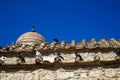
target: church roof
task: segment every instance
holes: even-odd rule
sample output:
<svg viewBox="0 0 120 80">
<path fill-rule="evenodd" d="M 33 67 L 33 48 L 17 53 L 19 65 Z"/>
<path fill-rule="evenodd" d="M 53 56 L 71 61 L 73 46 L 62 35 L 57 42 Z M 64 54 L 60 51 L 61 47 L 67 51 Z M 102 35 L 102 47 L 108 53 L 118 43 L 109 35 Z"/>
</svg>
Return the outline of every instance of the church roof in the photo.
<svg viewBox="0 0 120 80">
<path fill-rule="evenodd" d="M 45 42 L 45 38 L 40 34 L 36 32 L 27 32 L 23 34 L 17 39 L 16 43 L 17 42 L 20 42 L 18 43 L 25 42 L 41 42 L 39 43 L 44 42 Z"/>
</svg>

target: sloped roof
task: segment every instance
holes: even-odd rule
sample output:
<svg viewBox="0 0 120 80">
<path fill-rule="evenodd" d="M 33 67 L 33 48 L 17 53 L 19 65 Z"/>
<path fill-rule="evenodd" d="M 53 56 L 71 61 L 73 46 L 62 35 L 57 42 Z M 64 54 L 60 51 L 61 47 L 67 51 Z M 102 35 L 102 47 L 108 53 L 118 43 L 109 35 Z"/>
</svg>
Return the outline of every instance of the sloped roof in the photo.
<svg viewBox="0 0 120 80">
<path fill-rule="evenodd" d="M 105 49 L 109 50 L 107 49 L 112 49 L 112 50 L 116 48 L 120 48 L 120 42 L 117 40 L 113 38 L 109 40 L 103 39 L 99 40 L 101 41 L 95 41 L 97 40 L 93 39 L 89 42 L 88 42 L 85 40 L 83 40 L 79 43 L 75 41 L 71 41 L 71 43 L 67 43 L 64 41 L 63 43 L 63 40 L 60 44 L 56 44 L 53 42 L 50 44 L 45 43 L 47 42 L 42 42 L 41 44 L 37 45 L 31 45 L 21 44 L 23 45 L 15 44 L 10 46 L 10 51 L 15 51 L 15 50 L 19 51 L 30 52 L 34 50 L 35 49 L 39 50 L 46 53 L 48 52 L 49 54 L 52 50 L 52 53 L 55 49 L 61 51 L 69 51 L 74 50 L 72 51 L 76 50 L 80 50 L 78 51 L 84 50 L 88 49 L 86 50 L 95 49 L 103 49 L 107 50 Z M 21 39 L 21 38 L 17 40 L 19 41 L 23 40 Z M 36 40 L 34 37 L 33 35 L 33 40 Z M 41 40 L 41 36 L 40 38 L 37 39 Z M 1 50 L 3 51 L 2 48 Z"/>
</svg>

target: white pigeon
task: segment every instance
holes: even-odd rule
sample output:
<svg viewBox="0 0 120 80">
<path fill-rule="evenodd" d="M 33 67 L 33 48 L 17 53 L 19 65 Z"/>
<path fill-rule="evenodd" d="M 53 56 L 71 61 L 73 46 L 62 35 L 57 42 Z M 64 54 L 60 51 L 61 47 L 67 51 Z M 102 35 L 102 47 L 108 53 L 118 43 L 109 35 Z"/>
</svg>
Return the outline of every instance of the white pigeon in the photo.
<svg viewBox="0 0 120 80">
<path fill-rule="evenodd" d="M 7 58 L 3 56 L 0 58 L 0 60 L 5 61 L 7 60 Z"/>
<path fill-rule="evenodd" d="M 90 52 L 89 54 L 92 56 L 96 55 L 95 54 L 95 52 Z"/>
<path fill-rule="evenodd" d="M 39 58 L 42 62 L 43 60 L 41 53 L 37 50 L 36 51 L 36 58 Z"/>
</svg>

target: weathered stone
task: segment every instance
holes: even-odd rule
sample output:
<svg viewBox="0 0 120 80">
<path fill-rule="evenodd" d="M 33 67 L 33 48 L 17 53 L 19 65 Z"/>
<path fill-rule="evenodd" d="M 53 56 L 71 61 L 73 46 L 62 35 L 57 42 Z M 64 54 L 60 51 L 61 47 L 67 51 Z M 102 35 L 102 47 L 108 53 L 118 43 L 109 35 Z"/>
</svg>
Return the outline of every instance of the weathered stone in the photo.
<svg viewBox="0 0 120 80">
<path fill-rule="evenodd" d="M 72 78 L 76 79 L 79 79 L 80 73 L 74 73 L 74 77 Z"/>
<path fill-rule="evenodd" d="M 87 70 L 81 69 L 80 68 L 78 72 L 83 73 L 87 73 L 89 71 Z"/>
<path fill-rule="evenodd" d="M 7 77 L 6 80 L 12 80 L 13 76 L 13 74 L 11 73 L 7 73 Z"/>
<path fill-rule="evenodd" d="M 98 77 L 102 75 L 102 71 L 100 70 L 94 70 L 90 72 L 89 75 L 91 77 Z"/>
<path fill-rule="evenodd" d="M 0 73 L 0 80 L 6 80 L 6 73 Z"/>
<path fill-rule="evenodd" d="M 31 73 L 26 73 L 25 78 L 23 79 L 28 80 L 32 80 L 33 76 L 33 74 Z"/>
<path fill-rule="evenodd" d="M 95 61 L 99 61 L 100 59 L 100 57 L 99 56 L 95 56 L 94 59 Z"/>
<path fill-rule="evenodd" d="M 111 78 L 115 76 L 116 75 L 116 71 L 112 69 L 107 69 L 109 70 L 105 70 L 105 76 L 109 78 Z"/>
<path fill-rule="evenodd" d="M 41 73 L 40 74 L 40 80 L 50 80 L 48 79 L 53 80 L 54 80 L 54 73 L 53 75 L 52 71 L 45 71 Z"/>
<path fill-rule="evenodd" d="M 76 42 L 77 41 L 73 40 L 71 42 L 71 47 L 75 47 L 76 46 Z"/>
<path fill-rule="evenodd" d="M 61 72 L 57 73 L 57 79 L 66 79 L 71 78 L 75 75 L 74 74 L 73 72 Z"/>
<path fill-rule="evenodd" d="M 17 76 L 12 76 L 14 77 L 10 80 L 19 80 L 19 77 Z"/>
<path fill-rule="evenodd" d="M 22 73 L 16 73 L 12 75 L 14 76 L 10 79 L 13 80 L 24 80 L 24 74 Z"/>
<path fill-rule="evenodd" d="M 87 77 L 87 73 L 82 73 L 79 75 L 83 78 Z"/>
<path fill-rule="evenodd" d="M 79 76 L 74 76 L 73 78 L 75 79 L 79 79 Z"/>
<path fill-rule="evenodd" d="M 39 80 L 39 70 L 35 70 L 31 73 L 33 73 L 33 80 Z"/>
<path fill-rule="evenodd" d="M 39 74 L 37 73 L 33 73 L 33 80 L 39 80 Z"/>
<path fill-rule="evenodd" d="M 65 41 L 62 41 L 60 45 L 64 50 L 66 43 Z"/>
<path fill-rule="evenodd" d="M 37 74 L 39 70 L 35 70 L 31 73 Z"/>
</svg>

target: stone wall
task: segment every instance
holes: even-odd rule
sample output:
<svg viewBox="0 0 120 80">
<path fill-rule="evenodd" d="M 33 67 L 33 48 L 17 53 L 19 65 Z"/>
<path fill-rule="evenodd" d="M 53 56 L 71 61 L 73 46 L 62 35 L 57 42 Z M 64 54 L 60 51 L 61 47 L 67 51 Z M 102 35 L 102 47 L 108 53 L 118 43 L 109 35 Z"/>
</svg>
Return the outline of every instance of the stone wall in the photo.
<svg viewBox="0 0 120 80">
<path fill-rule="evenodd" d="M 27 71 L 19 70 L 21 71 L 12 70 L 5 72 L 6 71 L 1 71 L 0 76 L 0 80 L 120 80 L 120 68 L 107 68 L 97 67 L 95 68 L 72 68 L 62 69 L 64 68 L 54 69 L 51 68 L 47 69 L 38 69 L 31 71 Z"/>
<path fill-rule="evenodd" d="M 83 61 L 93 61 L 95 56 L 96 56 L 96 55 L 100 57 L 101 60 L 114 60 L 115 58 L 115 56 L 117 56 L 113 51 L 109 52 L 101 52 L 97 51 L 99 52 L 83 52 L 85 53 L 79 52 L 79 53 L 83 59 Z M 61 54 L 64 58 L 63 62 L 74 62 L 75 60 L 75 56 L 74 52 L 70 52 L 72 53 L 61 53 Z M 17 58 L 17 54 L 15 57 L 14 55 L 8 56 L 7 54 L 6 58 L 7 56 L 7 60 L 4 62 L 7 64 L 16 64 L 17 62 L 16 63 Z M 32 56 L 24 56 L 27 64 L 30 64 L 35 63 L 35 54 Z M 54 62 L 54 58 L 57 57 L 53 54 L 55 53 L 51 53 L 50 55 L 43 55 L 43 60 L 49 60 L 50 62 Z"/>
<path fill-rule="evenodd" d="M 114 64 L 114 67 L 107 66 L 105 67 L 96 67 L 90 66 L 85 68 L 77 67 L 78 66 L 74 67 L 61 68 L 59 67 L 60 68 L 55 67 L 41 68 L 32 68 L 31 70 L 27 69 L 28 70 L 24 70 L 18 69 L 20 70 L 12 69 L 11 69 L 3 71 L 1 69 L 0 74 L 0 80 L 120 80 L 120 67 L 119 63 L 116 67 Z M 112 51 L 110 52 L 95 52 L 95 55 L 93 52 L 92 54 L 87 52 L 85 53 L 79 53 L 82 57 L 84 61 L 93 61 L 94 57 L 94 56 L 98 55 L 101 59 L 102 60 L 114 60 L 114 57 L 117 55 Z M 73 52 L 69 53 L 62 53 L 63 58 L 64 56 L 64 61 L 67 62 L 74 62 L 75 56 Z M 5 63 L 17 64 L 16 63 L 16 59 L 18 58 L 14 57 L 8 57 L 7 61 Z M 34 63 L 35 56 L 31 57 L 25 57 L 26 61 L 26 63 L 30 64 L 33 63 Z M 52 55 L 47 55 L 51 58 L 54 57 L 53 53 Z"/>
</svg>

